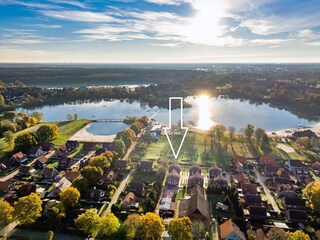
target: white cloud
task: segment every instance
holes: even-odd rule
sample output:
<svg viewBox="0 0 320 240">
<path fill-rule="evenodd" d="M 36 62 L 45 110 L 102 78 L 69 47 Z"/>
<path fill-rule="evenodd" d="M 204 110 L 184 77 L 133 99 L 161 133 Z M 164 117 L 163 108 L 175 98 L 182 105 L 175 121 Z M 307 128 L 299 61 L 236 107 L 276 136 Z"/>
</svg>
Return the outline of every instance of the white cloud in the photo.
<svg viewBox="0 0 320 240">
<path fill-rule="evenodd" d="M 30 26 L 42 28 L 51 29 L 55 29 L 62 28 L 62 27 L 61 25 L 51 24 L 31 24 L 33 25 L 28 25 Z"/>
<path fill-rule="evenodd" d="M 318 42 L 310 42 L 306 43 L 306 45 L 311 46 L 313 46 L 320 47 L 320 41 Z"/>
<path fill-rule="evenodd" d="M 32 44 L 45 43 L 45 41 L 37 39 L 7 39 L 3 40 L 0 40 L 0 43 L 13 44 Z"/>
<path fill-rule="evenodd" d="M 152 45 L 150 46 L 163 47 L 170 47 L 171 48 L 180 46 L 179 45 L 179 43 L 154 43 L 149 45 Z"/>
<path fill-rule="evenodd" d="M 71 0 L 50 0 L 50 2 L 51 2 L 59 4 L 64 4 L 74 6 L 85 9 L 87 9 L 91 7 L 85 3 L 79 1 Z"/>
<path fill-rule="evenodd" d="M 250 40 L 249 42 L 250 44 L 259 45 L 276 45 L 290 42 L 293 40 L 291 39 L 253 39 L 255 40 Z"/>
<path fill-rule="evenodd" d="M 144 0 L 147 2 L 153 3 L 161 5 L 180 5 L 184 3 L 189 2 L 188 0 Z"/>
</svg>

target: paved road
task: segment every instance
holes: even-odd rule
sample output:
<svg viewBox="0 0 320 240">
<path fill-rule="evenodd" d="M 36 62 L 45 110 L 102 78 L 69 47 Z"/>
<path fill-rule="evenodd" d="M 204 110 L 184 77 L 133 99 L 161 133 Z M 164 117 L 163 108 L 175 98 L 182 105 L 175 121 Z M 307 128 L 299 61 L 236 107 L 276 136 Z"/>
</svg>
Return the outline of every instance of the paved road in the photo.
<svg viewBox="0 0 320 240">
<path fill-rule="evenodd" d="M 265 184 L 265 179 L 261 174 L 259 170 L 255 169 L 254 171 L 258 179 L 258 181 L 261 185 L 263 188 L 269 203 L 273 206 L 274 211 L 278 213 L 279 215 L 281 212 L 281 211 L 278 206 L 274 198 L 271 194 L 268 188 Z"/>
</svg>

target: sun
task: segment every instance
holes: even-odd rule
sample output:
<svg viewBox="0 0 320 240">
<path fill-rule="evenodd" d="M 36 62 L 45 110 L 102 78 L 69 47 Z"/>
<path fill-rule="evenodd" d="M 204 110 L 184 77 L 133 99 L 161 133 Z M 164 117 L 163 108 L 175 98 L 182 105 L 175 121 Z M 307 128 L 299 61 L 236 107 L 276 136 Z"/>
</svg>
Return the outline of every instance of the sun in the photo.
<svg viewBox="0 0 320 240">
<path fill-rule="evenodd" d="M 198 128 L 204 130 L 208 130 L 214 125 L 214 121 L 211 120 L 211 114 L 209 104 L 210 99 L 209 98 L 207 95 L 202 95 L 198 97 L 197 100 L 199 111 Z"/>
<path fill-rule="evenodd" d="M 220 26 L 221 18 L 225 16 L 226 8 L 225 1 L 217 0 L 199 0 L 194 2 L 194 6 L 196 13 L 194 17 L 190 20 L 190 24 L 185 29 L 186 40 L 194 43 L 211 45 L 215 44 L 219 44 L 219 40 L 218 37 L 222 36 L 224 31 L 224 26 Z"/>
</svg>

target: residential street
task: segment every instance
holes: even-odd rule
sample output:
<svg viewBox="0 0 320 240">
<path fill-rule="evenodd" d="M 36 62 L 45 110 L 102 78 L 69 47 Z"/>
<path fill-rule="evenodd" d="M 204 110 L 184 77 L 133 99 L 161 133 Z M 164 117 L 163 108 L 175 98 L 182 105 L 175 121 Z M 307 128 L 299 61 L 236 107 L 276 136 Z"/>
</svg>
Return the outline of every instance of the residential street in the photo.
<svg viewBox="0 0 320 240">
<path fill-rule="evenodd" d="M 277 204 L 274 199 L 274 198 L 271 194 L 268 188 L 265 184 L 265 180 L 263 176 L 261 174 L 256 168 L 254 171 L 257 176 L 258 180 L 258 181 L 261 185 L 263 188 L 269 203 L 273 206 L 274 211 L 278 213 L 279 215 L 281 212 Z"/>
</svg>

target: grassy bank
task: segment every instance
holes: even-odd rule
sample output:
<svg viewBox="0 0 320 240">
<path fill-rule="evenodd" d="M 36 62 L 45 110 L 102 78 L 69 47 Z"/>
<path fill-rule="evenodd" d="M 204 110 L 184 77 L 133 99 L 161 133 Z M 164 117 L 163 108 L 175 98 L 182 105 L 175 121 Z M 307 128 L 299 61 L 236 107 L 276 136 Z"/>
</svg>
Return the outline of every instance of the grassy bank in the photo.
<svg viewBox="0 0 320 240">
<path fill-rule="evenodd" d="M 52 142 L 57 146 L 59 146 L 63 144 L 73 135 L 78 131 L 84 127 L 91 122 L 90 120 L 82 119 L 81 120 L 60 122 L 58 123 L 57 124 L 59 128 L 58 129 L 58 135 L 56 139 Z"/>
</svg>

